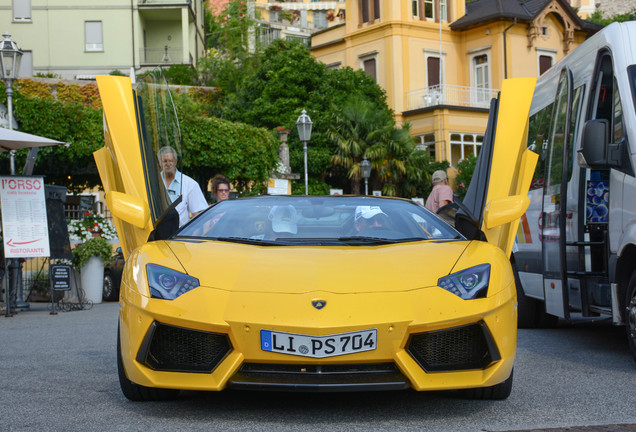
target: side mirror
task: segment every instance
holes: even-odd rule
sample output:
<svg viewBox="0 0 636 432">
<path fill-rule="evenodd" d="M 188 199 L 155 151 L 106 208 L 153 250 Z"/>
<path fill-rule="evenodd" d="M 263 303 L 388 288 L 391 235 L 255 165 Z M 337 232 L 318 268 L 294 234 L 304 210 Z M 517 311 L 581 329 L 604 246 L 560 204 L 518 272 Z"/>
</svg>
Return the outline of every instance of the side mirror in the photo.
<svg viewBox="0 0 636 432">
<path fill-rule="evenodd" d="M 526 196 L 519 195 L 509 196 L 510 197 L 501 198 L 490 201 L 486 207 L 484 214 L 484 224 L 486 229 L 491 229 L 496 227 L 513 221 L 521 218 L 529 206 L 531 200 Z"/>
<path fill-rule="evenodd" d="M 147 225 L 150 218 L 150 210 L 147 204 L 143 199 L 123 193 L 115 191 L 112 191 L 106 194 L 106 203 L 113 216 L 123 221 L 131 224 L 139 228 L 144 229 Z"/>
<path fill-rule="evenodd" d="M 598 169 L 608 168 L 609 125 L 608 120 L 602 119 L 588 120 L 584 125 L 581 148 L 577 151 L 583 160 L 581 161 L 583 165 L 589 168 Z"/>
</svg>

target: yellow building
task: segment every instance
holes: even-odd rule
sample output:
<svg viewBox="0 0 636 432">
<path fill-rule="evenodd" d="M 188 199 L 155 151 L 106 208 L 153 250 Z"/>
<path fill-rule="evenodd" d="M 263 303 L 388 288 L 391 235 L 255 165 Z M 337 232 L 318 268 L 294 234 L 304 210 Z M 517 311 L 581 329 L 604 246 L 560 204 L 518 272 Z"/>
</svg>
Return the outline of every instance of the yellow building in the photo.
<svg viewBox="0 0 636 432">
<path fill-rule="evenodd" d="M 597 25 L 581 20 L 566 0 L 477 0 L 467 3 L 463 0 L 351 0 L 346 2 L 346 22 L 312 34 L 311 53 L 319 60 L 333 68 L 348 67 L 364 70 L 386 90 L 389 107 L 393 109 L 397 123 L 410 122 L 412 136 L 437 161 L 448 160 L 452 166 L 469 155 L 478 153 L 483 139 L 491 97 L 495 97 L 505 77 L 536 77 L 599 29 Z"/>
</svg>

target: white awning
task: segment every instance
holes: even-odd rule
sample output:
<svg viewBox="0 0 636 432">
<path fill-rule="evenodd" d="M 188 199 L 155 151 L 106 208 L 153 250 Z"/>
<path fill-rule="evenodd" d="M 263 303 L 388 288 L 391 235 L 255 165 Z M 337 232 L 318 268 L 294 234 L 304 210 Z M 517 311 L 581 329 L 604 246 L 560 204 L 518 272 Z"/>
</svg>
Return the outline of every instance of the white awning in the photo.
<svg viewBox="0 0 636 432">
<path fill-rule="evenodd" d="M 46 138 L 21 132 L 0 127 L 0 152 L 28 148 L 58 145 L 63 145 L 67 146 L 70 144 Z"/>
</svg>

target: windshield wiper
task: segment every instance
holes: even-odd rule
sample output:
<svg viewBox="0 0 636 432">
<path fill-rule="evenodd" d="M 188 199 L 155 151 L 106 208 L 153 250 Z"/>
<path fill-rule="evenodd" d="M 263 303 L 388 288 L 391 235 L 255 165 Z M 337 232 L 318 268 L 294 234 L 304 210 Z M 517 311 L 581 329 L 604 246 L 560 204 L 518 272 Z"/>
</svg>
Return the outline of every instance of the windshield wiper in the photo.
<svg viewBox="0 0 636 432">
<path fill-rule="evenodd" d="M 275 245 L 280 246 L 281 242 L 259 239 L 248 238 L 242 237 L 214 237 L 210 239 L 213 240 L 229 242 L 244 244 L 257 245 L 261 245 L 270 246 Z"/>
<path fill-rule="evenodd" d="M 375 245 L 386 244 L 391 244 L 403 241 L 402 239 L 390 239 L 378 237 L 360 236 L 348 236 L 346 237 L 339 237 L 338 240 L 339 242 L 343 242 L 351 244 L 371 244 Z"/>
</svg>

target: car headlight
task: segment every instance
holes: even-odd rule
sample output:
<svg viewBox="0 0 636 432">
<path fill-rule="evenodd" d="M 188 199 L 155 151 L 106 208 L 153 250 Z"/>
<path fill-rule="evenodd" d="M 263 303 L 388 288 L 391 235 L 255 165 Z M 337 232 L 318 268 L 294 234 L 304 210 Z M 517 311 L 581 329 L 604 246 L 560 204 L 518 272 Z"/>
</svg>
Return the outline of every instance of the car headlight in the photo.
<svg viewBox="0 0 636 432">
<path fill-rule="evenodd" d="M 477 266 L 462 270 L 439 279 L 438 286 L 456 295 L 465 300 L 478 298 L 482 298 L 486 296 L 489 283 L 490 268 L 490 264 L 482 264 Z"/>
<path fill-rule="evenodd" d="M 147 274 L 151 297 L 169 300 L 172 300 L 199 286 L 198 279 L 172 269 L 154 264 L 146 264 Z"/>
</svg>

